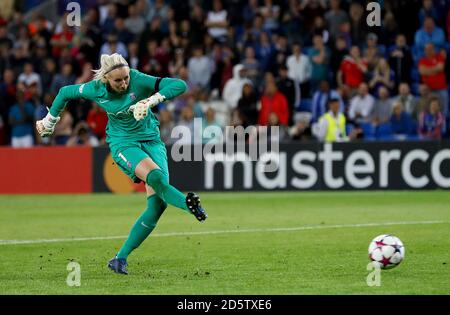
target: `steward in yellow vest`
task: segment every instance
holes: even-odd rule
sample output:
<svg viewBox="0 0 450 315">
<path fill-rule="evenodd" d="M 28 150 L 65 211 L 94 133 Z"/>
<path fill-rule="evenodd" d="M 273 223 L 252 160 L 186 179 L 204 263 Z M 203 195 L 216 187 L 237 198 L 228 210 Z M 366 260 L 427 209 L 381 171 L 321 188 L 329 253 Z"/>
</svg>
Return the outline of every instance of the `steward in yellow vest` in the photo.
<svg viewBox="0 0 450 315">
<path fill-rule="evenodd" d="M 339 100 L 335 99 L 331 99 L 328 104 L 329 106 L 329 111 L 320 117 L 319 121 L 319 125 L 318 136 L 319 140 L 327 142 L 345 141 L 347 140 L 346 131 L 346 119 L 343 113 L 339 112 L 340 105 Z"/>
</svg>

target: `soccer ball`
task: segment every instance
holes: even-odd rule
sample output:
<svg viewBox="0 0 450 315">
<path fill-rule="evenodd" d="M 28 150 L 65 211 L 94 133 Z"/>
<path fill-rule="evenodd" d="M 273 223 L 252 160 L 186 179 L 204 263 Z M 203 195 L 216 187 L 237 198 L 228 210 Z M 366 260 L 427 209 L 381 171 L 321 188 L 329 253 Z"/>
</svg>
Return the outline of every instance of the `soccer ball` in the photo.
<svg viewBox="0 0 450 315">
<path fill-rule="evenodd" d="M 374 238 L 371 242 L 368 249 L 369 258 L 375 266 L 378 266 L 382 269 L 390 269 L 395 267 L 401 263 L 405 256 L 405 248 L 401 240 L 397 237 L 389 234 L 381 235 Z"/>
</svg>

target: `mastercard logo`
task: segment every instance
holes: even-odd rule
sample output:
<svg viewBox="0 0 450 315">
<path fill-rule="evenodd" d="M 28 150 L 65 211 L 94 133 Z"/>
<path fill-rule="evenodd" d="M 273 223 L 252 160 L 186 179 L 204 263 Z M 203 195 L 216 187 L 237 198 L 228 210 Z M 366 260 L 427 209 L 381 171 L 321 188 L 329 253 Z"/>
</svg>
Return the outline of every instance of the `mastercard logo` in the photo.
<svg viewBox="0 0 450 315">
<path fill-rule="evenodd" d="M 112 158 L 111 154 L 108 154 L 104 162 L 103 169 L 103 173 L 104 181 L 109 190 L 114 193 L 123 194 L 127 194 L 135 191 L 135 185 L 131 179 L 121 171 Z"/>
</svg>

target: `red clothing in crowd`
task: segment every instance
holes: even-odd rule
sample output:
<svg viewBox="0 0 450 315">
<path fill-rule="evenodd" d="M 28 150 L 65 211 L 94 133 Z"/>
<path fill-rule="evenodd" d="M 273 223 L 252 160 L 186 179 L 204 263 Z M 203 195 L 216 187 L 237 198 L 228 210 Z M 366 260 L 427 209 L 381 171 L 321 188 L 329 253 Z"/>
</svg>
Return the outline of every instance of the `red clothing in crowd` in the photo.
<svg viewBox="0 0 450 315">
<path fill-rule="evenodd" d="M 443 69 L 442 71 L 436 74 L 432 75 L 422 75 L 422 81 L 432 90 L 442 90 L 447 89 L 445 70 Z M 419 61 L 419 67 L 422 66 L 431 67 L 436 65 L 441 64 L 445 66 L 445 57 L 441 54 L 437 54 L 432 58 L 424 57 Z"/>
<path fill-rule="evenodd" d="M 354 59 L 348 56 L 346 57 L 345 57 L 341 64 L 339 69 L 342 73 L 343 79 L 343 83 L 349 87 L 352 88 L 358 88 L 358 87 L 364 80 L 364 74 Z M 367 62 L 363 59 L 362 62 L 365 66 L 367 66 Z"/>
<path fill-rule="evenodd" d="M 105 131 L 108 120 L 106 112 L 102 109 L 91 109 L 88 114 L 87 121 L 88 124 L 95 136 L 96 136 L 100 139 L 102 139 L 106 136 Z"/>
<path fill-rule="evenodd" d="M 65 39 L 66 42 L 69 43 L 71 42 L 74 36 L 74 33 L 71 31 L 64 31 L 53 35 L 51 39 L 51 40 L 55 40 L 60 41 L 61 39 Z M 61 55 L 61 54 L 63 47 L 56 45 L 55 44 L 52 48 L 52 54 L 55 58 L 59 58 Z"/>
<path fill-rule="evenodd" d="M 289 110 L 287 98 L 280 92 L 278 91 L 271 97 L 265 94 L 261 98 L 261 109 L 259 115 L 258 124 L 264 126 L 268 125 L 268 121 L 270 113 L 275 112 L 279 119 L 280 125 L 288 125 L 289 117 Z"/>
</svg>

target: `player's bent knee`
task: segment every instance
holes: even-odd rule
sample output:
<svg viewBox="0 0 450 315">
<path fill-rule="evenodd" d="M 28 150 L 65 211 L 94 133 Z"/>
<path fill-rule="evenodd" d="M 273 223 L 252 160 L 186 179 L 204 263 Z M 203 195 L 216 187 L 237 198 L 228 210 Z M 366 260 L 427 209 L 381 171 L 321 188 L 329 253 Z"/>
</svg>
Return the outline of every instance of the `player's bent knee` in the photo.
<svg viewBox="0 0 450 315">
<path fill-rule="evenodd" d="M 156 191 L 169 185 L 168 179 L 167 177 L 161 169 L 154 169 L 147 174 L 146 184 L 150 186 Z"/>
</svg>

